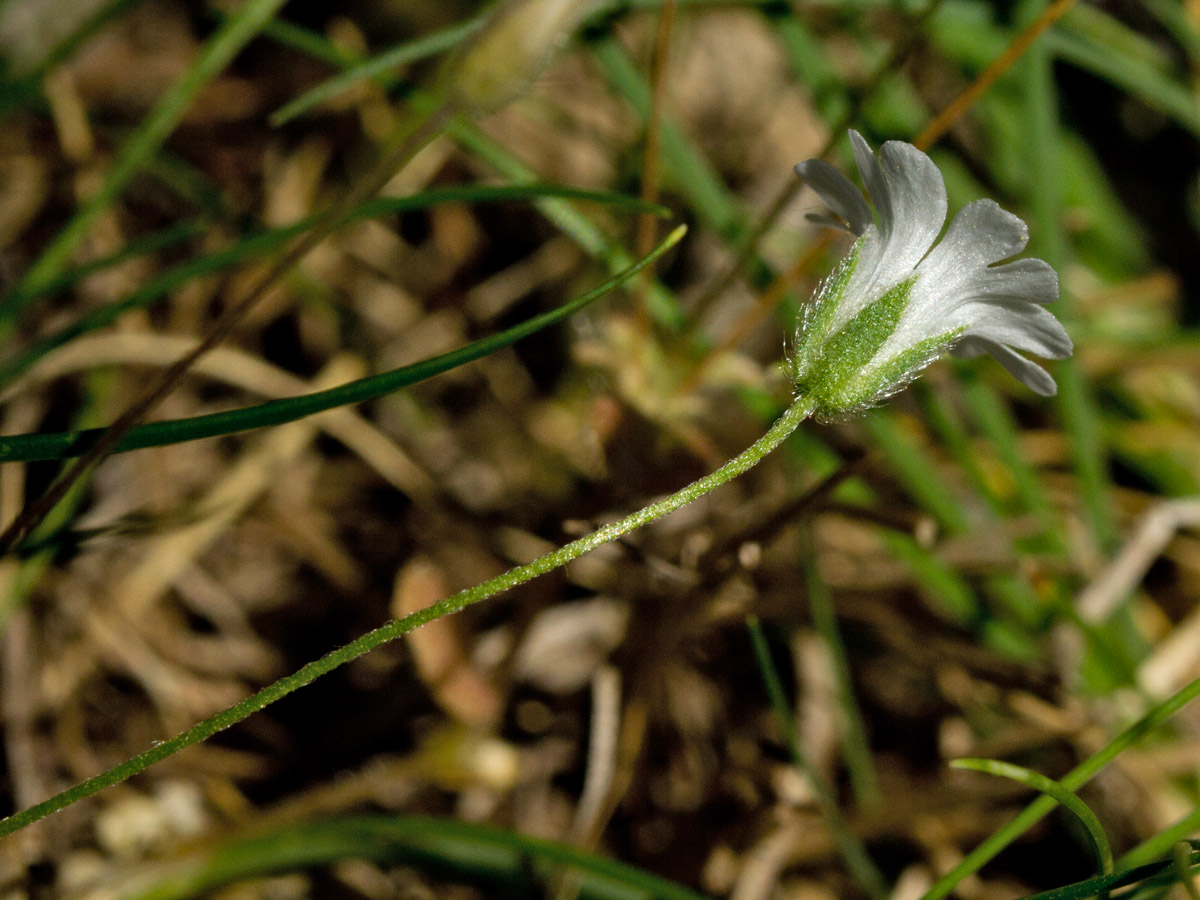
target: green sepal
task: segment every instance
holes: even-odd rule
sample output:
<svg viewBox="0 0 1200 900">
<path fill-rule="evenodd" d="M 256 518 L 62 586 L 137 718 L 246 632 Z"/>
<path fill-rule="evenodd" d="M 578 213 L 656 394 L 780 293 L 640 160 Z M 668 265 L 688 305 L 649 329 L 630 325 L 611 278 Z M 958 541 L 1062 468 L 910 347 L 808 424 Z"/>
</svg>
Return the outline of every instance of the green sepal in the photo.
<svg viewBox="0 0 1200 900">
<path fill-rule="evenodd" d="M 862 240 L 856 241 L 849 252 L 822 285 L 815 301 L 806 308 L 796 338 L 796 351 L 791 362 L 793 379 L 798 383 L 806 379 L 821 360 L 829 329 L 844 298 L 846 288 L 857 266 Z"/>
<path fill-rule="evenodd" d="M 817 398 L 818 414 L 823 418 L 835 418 L 862 406 L 861 372 L 893 333 L 910 300 L 915 276 L 896 285 L 861 310 L 824 342 L 803 371 L 797 364 L 797 390 L 803 395 Z"/>
<path fill-rule="evenodd" d="M 923 340 L 887 360 L 872 370 L 867 379 L 856 382 L 843 390 L 844 399 L 848 400 L 853 408 L 861 408 L 873 405 L 904 387 L 927 365 L 951 348 L 965 330 L 965 325 Z"/>
</svg>

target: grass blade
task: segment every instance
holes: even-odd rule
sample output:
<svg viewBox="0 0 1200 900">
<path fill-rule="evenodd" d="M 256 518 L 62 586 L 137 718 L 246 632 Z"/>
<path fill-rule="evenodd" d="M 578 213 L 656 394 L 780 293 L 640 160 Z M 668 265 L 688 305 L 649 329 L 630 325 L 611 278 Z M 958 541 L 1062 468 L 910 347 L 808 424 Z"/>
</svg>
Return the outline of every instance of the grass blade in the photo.
<svg viewBox="0 0 1200 900">
<path fill-rule="evenodd" d="M 1196 679 L 1156 706 L 1106 745 L 1064 776 L 1058 783 L 1069 792 L 1077 790 L 1093 778 L 1126 749 L 1168 720 L 1176 712 L 1200 695 L 1200 679 Z M 938 880 L 920 900 L 940 900 L 950 894 L 963 879 L 974 874 L 1001 851 L 1043 818 L 1057 804 L 1050 797 L 1044 796 L 1035 801 L 1008 823 L 990 836 L 966 856 L 949 872 Z"/>
<path fill-rule="evenodd" d="M 1099 820 L 1088 806 L 1073 793 L 1057 782 L 1041 774 L 1021 766 L 999 760 L 976 758 L 962 758 L 951 761 L 951 767 L 981 772 L 1016 781 L 1047 795 L 1076 816 L 1089 836 L 1100 872 L 1103 876 L 1113 872 L 1113 856 L 1107 837 Z"/>
<path fill-rule="evenodd" d="M 634 276 L 657 260 L 683 237 L 687 227 L 679 226 L 648 256 L 595 289 L 557 308 L 490 337 L 415 364 L 351 382 L 340 387 L 214 414 L 146 424 L 132 428 L 117 445 L 114 453 L 217 436 L 289 422 L 330 409 L 379 397 L 487 355 L 573 314 Z M 83 431 L 22 435 L 0 438 L 0 462 L 60 459 L 82 455 L 106 429 L 90 429 Z"/>
<path fill-rule="evenodd" d="M 757 616 L 749 615 L 745 618 L 755 658 L 777 722 L 793 763 L 811 787 L 825 817 L 834 843 L 854 878 L 872 900 L 882 900 L 888 893 L 883 877 L 871 859 L 861 841 L 843 817 L 831 788 L 812 766 L 805 753 L 794 725 L 792 711 L 788 703 L 781 679 L 772 659 L 764 630 Z"/>
</svg>

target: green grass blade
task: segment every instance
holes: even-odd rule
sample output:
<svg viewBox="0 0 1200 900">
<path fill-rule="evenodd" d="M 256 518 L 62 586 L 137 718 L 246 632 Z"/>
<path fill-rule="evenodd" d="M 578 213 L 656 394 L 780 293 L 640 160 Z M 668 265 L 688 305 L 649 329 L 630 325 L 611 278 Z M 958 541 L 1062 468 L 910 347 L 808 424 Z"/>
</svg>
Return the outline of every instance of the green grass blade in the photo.
<svg viewBox="0 0 1200 900">
<path fill-rule="evenodd" d="M 633 261 L 624 248 L 564 198 L 545 197 L 535 202 L 539 211 L 589 255 L 602 261 L 614 274 L 628 267 Z M 516 184 L 531 184 L 538 181 L 537 175 L 520 160 L 471 122 L 456 118 L 446 126 L 447 134 L 464 150 L 477 156 L 505 178 Z M 286 23 L 272 22 L 263 30 L 266 35 L 286 45 L 343 68 L 358 64 L 362 59 L 349 59 L 322 36 Z M 669 328 L 678 329 L 685 317 L 676 298 L 656 281 L 651 281 L 647 306 L 658 321 Z M 435 104 L 431 96 L 415 91 L 406 101 L 420 111 L 430 111 Z M 395 78 L 387 82 L 394 85 Z"/>
<path fill-rule="evenodd" d="M 179 81 L 166 94 L 122 147 L 99 189 L 60 231 L 27 272 L 17 290 L 35 289 L 60 274 L 98 216 L 114 202 L 129 182 L 144 166 L 174 129 L 198 93 L 215 78 L 276 13 L 286 0 L 247 0 L 225 20 Z M 6 300 L 0 300 L 0 319 L 11 321 L 20 307 Z"/>
<path fill-rule="evenodd" d="M 700 894 L 637 868 L 563 844 L 530 837 L 484 825 L 426 817 L 363 817 L 302 823 L 228 841 L 214 849 L 201 851 L 163 866 L 164 871 L 152 883 L 121 895 L 121 900 L 185 900 L 234 883 L 354 859 L 364 859 L 388 866 L 413 866 L 442 878 L 460 881 L 509 896 L 537 896 L 564 874 L 572 875 L 580 900 L 706 900 Z"/>
<path fill-rule="evenodd" d="M 1015 489 L 1020 509 L 1034 513 L 1043 525 L 1044 533 L 1059 552 L 1065 551 L 1053 512 L 1037 473 L 1025 458 L 1021 448 L 1019 430 L 1008 407 L 995 392 L 979 378 L 975 370 L 963 366 L 958 369 L 965 397 L 974 420 L 1006 468 Z"/>
<path fill-rule="evenodd" d="M 967 533 L 970 524 L 957 497 L 947 486 L 945 480 L 930 462 L 926 451 L 902 431 L 893 413 L 877 409 L 870 412 L 860 420 L 864 430 L 885 456 L 890 467 L 906 491 L 937 520 L 942 527 L 954 533 Z"/>
<path fill-rule="evenodd" d="M 479 30 L 487 16 L 480 16 L 425 37 L 405 43 L 351 66 L 284 105 L 270 116 L 269 121 L 273 127 L 282 126 L 316 106 L 366 80 L 389 74 L 400 67 L 440 53 L 452 48 Z"/>
<path fill-rule="evenodd" d="M 1059 784 L 1068 791 L 1076 791 L 1094 777 L 1126 749 L 1165 722 L 1181 708 L 1200 696 L 1200 679 L 1196 679 L 1153 708 L 1144 716 L 1059 780 Z M 1032 803 L 1012 820 L 987 838 L 933 885 L 920 900 L 940 900 L 950 894 L 962 880 L 974 874 L 1001 851 L 1043 818 L 1057 804 L 1049 797 L 1042 797 Z"/>
<path fill-rule="evenodd" d="M 1098 896 L 1103 896 L 1113 889 L 1142 882 L 1147 886 L 1168 886 L 1178 882 L 1179 874 L 1172 871 L 1175 865 L 1174 860 L 1161 860 L 1149 864 L 1129 868 L 1110 874 L 1098 876 L 1069 885 L 1029 896 L 1023 900 L 1086 900 Z M 1193 868 L 1200 863 L 1200 854 L 1192 844 L 1186 864 Z M 1134 896 L 1133 892 L 1126 892 L 1120 895 L 1121 900 Z"/>
<path fill-rule="evenodd" d="M 1143 6 L 1155 16 L 1158 20 L 1185 49 L 1193 62 L 1200 60 L 1200 32 L 1189 18 L 1188 8 L 1174 0 L 1143 0 Z"/>
<path fill-rule="evenodd" d="M 683 237 L 687 227 L 679 226 L 648 256 L 595 289 L 557 308 L 490 337 L 415 364 L 351 382 L 335 388 L 228 411 L 183 419 L 151 423 L 133 427 L 113 452 L 123 452 L 147 447 L 167 445 L 286 423 L 337 407 L 377 398 L 487 355 L 577 312 L 652 264 Z M 103 433 L 104 428 L 81 431 L 22 435 L 0 438 L 0 462 L 57 459 L 80 455 Z"/>
<path fill-rule="evenodd" d="M 743 211 L 705 157 L 701 154 L 668 115 L 661 120 L 662 156 L 675 186 L 686 196 L 701 218 L 725 239 L 734 240 L 745 230 L 745 217 Z M 632 106 L 643 121 L 649 116 L 651 103 L 651 88 L 623 46 L 611 34 L 593 40 L 590 45 L 593 54 L 617 90 Z"/>
<path fill-rule="evenodd" d="M 950 767 L 981 772 L 1016 781 L 1047 795 L 1057 803 L 1070 811 L 1080 822 L 1088 835 L 1101 874 L 1111 874 L 1113 870 L 1113 858 L 1111 848 L 1101 823 L 1089 807 L 1073 793 L 1054 780 L 1032 770 L 1000 760 L 976 758 L 960 758 L 950 762 Z"/>
<path fill-rule="evenodd" d="M 1164 857 L 1174 844 L 1200 831 L 1200 806 L 1185 815 L 1172 825 L 1132 848 L 1120 857 L 1116 864 L 1123 868 L 1136 867 Z"/>
<path fill-rule="evenodd" d="M 4 299 L 18 306 L 25 306 L 34 300 L 68 291 L 84 278 L 120 265 L 128 261 L 175 247 L 211 228 L 213 224 L 210 219 L 203 217 L 179 223 L 130 241 L 118 251 L 63 272 L 54 278 L 33 289 L 15 289 Z"/>
<path fill-rule="evenodd" d="M 164 273 L 122 300 L 93 310 L 72 323 L 46 336 L 15 358 L 0 364 L 0 386 L 7 385 L 47 353 L 81 335 L 109 325 L 128 311 L 152 305 L 195 278 L 213 274 L 280 249 L 291 239 L 311 227 L 320 216 L 311 216 L 296 224 L 244 236 L 230 247 L 188 261 Z M 528 184 L 524 185 L 469 186 L 443 188 L 399 198 L 377 198 L 364 202 L 348 216 L 347 222 L 381 217 L 447 203 L 490 203 L 558 197 L 619 206 L 665 216 L 670 213 L 667 209 L 627 195 L 590 191 L 554 185 Z M 132 244 L 119 254 L 64 274 L 30 294 L 26 301 L 70 287 L 85 275 L 118 263 L 142 252 L 153 252 L 176 238 L 175 229 L 167 229 L 162 233 L 149 236 L 137 245 Z"/>
</svg>

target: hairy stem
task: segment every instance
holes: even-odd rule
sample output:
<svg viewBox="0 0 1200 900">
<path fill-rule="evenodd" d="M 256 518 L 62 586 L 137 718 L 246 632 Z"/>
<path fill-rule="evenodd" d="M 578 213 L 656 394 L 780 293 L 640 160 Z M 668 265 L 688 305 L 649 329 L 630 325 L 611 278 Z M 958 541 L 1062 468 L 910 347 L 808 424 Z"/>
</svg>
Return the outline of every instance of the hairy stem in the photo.
<svg viewBox="0 0 1200 900">
<path fill-rule="evenodd" d="M 803 397 L 792 404 L 761 438 L 720 468 L 668 496 L 545 555 L 466 590 L 454 594 L 422 610 L 390 622 L 329 653 L 171 739 L 42 802 L 0 821 L 0 837 L 6 836 L 107 787 L 122 782 L 159 761 L 228 728 L 301 687 L 380 646 L 427 623 L 481 601 L 540 576 L 634 530 L 684 506 L 747 471 L 783 442 L 812 411 L 812 403 Z"/>
</svg>

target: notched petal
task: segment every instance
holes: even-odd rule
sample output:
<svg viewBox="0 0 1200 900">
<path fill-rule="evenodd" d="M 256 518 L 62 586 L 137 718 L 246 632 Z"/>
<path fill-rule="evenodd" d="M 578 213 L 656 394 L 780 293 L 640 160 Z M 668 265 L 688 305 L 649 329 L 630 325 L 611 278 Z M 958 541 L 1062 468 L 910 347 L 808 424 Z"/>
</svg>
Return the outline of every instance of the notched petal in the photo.
<svg viewBox="0 0 1200 900">
<path fill-rule="evenodd" d="M 1059 285 L 1057 272 L 1045 261 L 1035 258 L 1027 258 L 996 266 L 992 266 L 982 270 L 973 296 L 994 300 L 1007 299 L 1022 299 L 1043 305 L 1053 302 L 1059 297 Z"/>
<path fill-rule="evenodd" d="M 992 200 L 985 199 L 972 202 L 961 209 L 952 220 L 946 234 L 922 265 L 932 270 L 943 270 L 952 267 L 979 267 L 1002 261 L 1022 251 L 1028 241 L 1028 228 L 1019 217 L 1004 210 Z"/>
<path fill-rule="evenodd" d="M 811 159 L 796 165 L 795 171 L 821 198 L 829 208 L 848 223 L 852 233 L 860 236 L 873 221 L 871 210 L 860 190 L 838 169 L 822 159 Z"/>
<path fill-rule="evenodd" d="M 890 140 L 883 145 L 880 154 L 880 165 L 894 220 L 890 235 L 884 227 L 889 254 L 914 266 L 926 255 L 944 226 L 947 209 L 947 196 L 943 176 L 930 158 L 911 144 Z"/>
<path fill-rule="evenodd" d="M 886 184 L 878 160 L 870 146 L 860 133 L 850 129 L 849 134 L 852 148 L 860 175 L 882 224 L 881 230 L 888 231 L 895 218 Z"/>
<path fill-rule="evenodd" d="M 975 358 L 982 355 L 990 355 L 1020 382 L 1042 396 L 1054 396 L 1058 391 L 1053 379 L 1046 370 L 1007 347 L 990 340 L 974 336 L 966 336 L 951 351 L 952 355 L 961 358 Z"/>
<path fill-rule="evenodd" d="M 1005 346 L 977 338 L 985 347 L 987 352 L 1016 379 L 1039 395 L 1046 396 L 1054 396 L 1057 392 L 1057 386 L 1053 379 L 1045 369 Z"/>
<path fill-rule="evenodd" d="M 961 310 L 962 318 L 969 323 L 969 334 L 1049 358 L 1064 358 L 1070 355 L 1073 349 L 1072 341 L 1060 322 L 1044 307 L 1025 300 L 1006 300 L 973 303 Z"/>
</svg>

